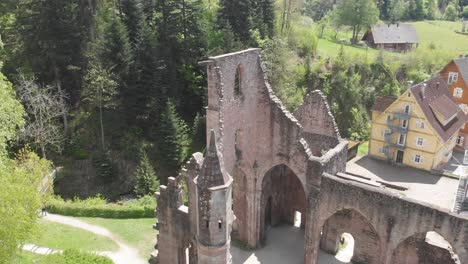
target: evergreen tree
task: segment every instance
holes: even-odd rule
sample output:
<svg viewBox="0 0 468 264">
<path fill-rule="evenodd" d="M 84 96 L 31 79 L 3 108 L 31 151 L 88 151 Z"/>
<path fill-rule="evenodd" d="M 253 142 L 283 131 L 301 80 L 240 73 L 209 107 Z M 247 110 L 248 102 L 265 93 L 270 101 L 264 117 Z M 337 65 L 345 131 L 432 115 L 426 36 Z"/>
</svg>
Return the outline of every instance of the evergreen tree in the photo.
<svg viewBox="0 0 468 264">
<path fill-rule="evenodd" d="M 136 183 L 134 191 L 138 196 L 142 196 L 146 195 L 151 194 L 159 190 L 159 181 L 157 177 L 153 167 L 151 164 L 145 151 L 142 151 L 142 155 L 141 155 L 139 164 L 135 172 Z"/>
<path fill-rule="evenodd" d="M 426 18 L 430 20 L 435 20 L 439 18 L 439 10 L 438 5 L 436 0 L 428 0 L 426 3 L 427 6 L 426 11 L 427 9 Z"/>
<path fill-rule="evenodd" d="M 159 54 L 161 54 L 161 59 L 165 64 L 162 70 L 162 74 L 165 78 L 161 80 L 161 85 L 171 89 L 167 89 L 167 95 L 176 100 L 177 105 L 184 106 L 178 109 L 186 120 L 191 120 L 203 105 L 201 88 L 201 70 L 197 65 L 198 61 L 201 60 L 206 46 L 204 38 L 204 34 L 201 28 L 201 19 L 202 15 L 201 10 L 202 4 L 202 0 L 156 0 L 156 20 L 159 50 Z"/>
<path fill-rule="evenodd" d="M 425 13 L 425 11 L 424 0 L 415 0 L 415 7 L 413 17 L 416 20 L 420 20 L 424 19 L 426 11 Z"/>
<path fill-rule="evenodd" d="M 163 178 L 161 178 L 161 183 L 165 183 L 168 176 L 175 175 L 179 167 L 186 157 L 189 143 L 188 136 L 187 127 L 184 121 L 180 118 L 172 101 L 168 100 L 166 106 L 166 110 L 162 113 L 159 124 L 158 147 L 158 155 L 159 153 L 161 165 L 164 169 Z"/>
<path fill-rule="evenodd" d="M 202 115 L 199 113 L 196 114 L 193 124 L 191 139 L 192 137 L 191 151 L 189 152 L 193 153 L 198 152 L 203 152 L 203 151 L 206 146 L 206 117 Z"/>
<path fill-rule="evenodd" d="M 113 17 L 106 28 L 103 35 L 104 35 L 101 47 L 99 49 L 99 55 L 102 61 L 103 67 L 110 70 L 110 72 L 115 76 L 117 83 L 118 81 L 121 94 L 129 77 L 129 70 L 133 60 L 131 47 L 126 29 L 124 25 L 118 17 Z"/>
<path fill-rule="evenodd" d="M 63 1 L 61 0 L 49 0 L 45 1 L 37 0 L 31 0 L 29 3 L 23 4 L 17 9 L 17 26 L 20 31 L 22 43 L 22 53 L 21 58 L 24 60 L 23 65 L 28 65 L 30 69 L 35 75 L 39 83 L 54 85 L 60 91 L 62 86 L 70 96 L 71 104 L 78 103 L 81 86 L 81 71 L 84 59 L 83 44 L 86 40 L 86 34 L 83 34 L 83 29 L 78 16 L 78 0 Z"/>
<path fill-rule="evenodd" d="M 248 45 L 250 41 L 251 37 L 250 31 L 252 27 L 251 24 L 251 0 L 239 0 L 235 1 L 229 0 L 220 0 L 219 3 L 220 8 L 218 15 L 218 23 L 222 29 L 226 28 L 228 23 L 229 24 L 236 38 L 238 38 L 244 45 Z"/>
<path fill-rule="evenodd" d="M 160 84 L 158 64 L 157 57 L 155 53 L 155 38 L 148 26 L 147 27 L 144 23 L 140 29 L 136 45 L 135 46 L 135 59 L 133 64 L 131 67 L 131 79 L 124 95 L 128 120 L 130 124 L 141 121 L 141 125 L 149 124 L 148 120 L 150 115 L 154 110 L 159 116 L 160 110 L 164 103 L 165 91 Z"/>
<path fill-rule="evenodd" d="M 121 8 L 123 17 L 123 21 L 128 31 L 128 36 L 131 44 L 134 46 L 136 45 L 141 26 L 144 22 L 144 18 L 142 9 L 141 0 L 121 0 Z"/>
<path fill-rule="evenodd" d="M 255 28 L 259 31 L 262 38 L 268 37 L 272 38 L 274 34 L 275 15 L 274 4 L 274 0 L 252 0 L 252 7 L 254 15 L 252 19 L 254 23 Z"/>
</svg>

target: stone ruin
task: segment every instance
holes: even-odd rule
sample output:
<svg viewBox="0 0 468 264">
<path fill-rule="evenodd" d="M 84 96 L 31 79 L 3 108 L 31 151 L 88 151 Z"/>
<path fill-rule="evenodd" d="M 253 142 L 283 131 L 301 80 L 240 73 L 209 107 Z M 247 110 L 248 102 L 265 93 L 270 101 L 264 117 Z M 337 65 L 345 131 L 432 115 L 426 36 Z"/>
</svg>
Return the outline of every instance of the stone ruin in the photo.
<svg viewBox="0 0 468 264">
<path fill-rule="evenodd" d="M 235 239 L 252 248 L 262 247 L 269 228 L 281 224 L 293 224 L 298 211 L 301 216 L 300 226 L 305 230 L 304 263 L 316 264 L 319 248 L 334 255 L 338 250 L 341 233 L 346 232 L 351 233 L 355 240 L 353 263 L 412 264 L 468 263 L 468 219 L 429 205 L 398 196 L 382 189 L 336 177 L 346 170 L 347 142 L 341 138 L 325 98 L 320 91 L 315 91 L 305 97 L 304 104 L 291 114 L 274 94 L 268 83 L 258 48 L 244 51 L 213 57 L 202 63 L 208 70 L 207 136 L 209 142 L 205 156 L 200 153 L 194 153 L 177 178 L 170 178 L 167 186 L 161 186 L 160 193 L 156 194 L 158 207 L 156 228 L 159 232 L 155 251 L 152 256 L 155 262 L 163 264 L 220 264 L 231 263 L 230 240 Z M 423 246 L 426 233 L 434 231 L 441 235 L 452 245 L 451 252 L 457 253 L 456 257 L 429 246 Z M 183 205 L 182 186 L 184 182 L 188 188 L 188 206 Z"/>
</svg>

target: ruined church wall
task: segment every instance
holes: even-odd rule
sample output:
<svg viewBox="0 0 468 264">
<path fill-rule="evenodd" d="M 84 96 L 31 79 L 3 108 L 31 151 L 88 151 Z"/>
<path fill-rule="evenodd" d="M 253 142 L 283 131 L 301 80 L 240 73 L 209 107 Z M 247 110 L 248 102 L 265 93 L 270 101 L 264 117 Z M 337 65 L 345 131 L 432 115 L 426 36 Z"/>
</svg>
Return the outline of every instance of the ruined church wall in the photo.
<svg viewBox="0 0 468 264">
<path fill-rule="evenodd" d="M 344 181 L 336 177 L 324 174 L 318 199 L 313 218 L 316 224 L 314 233 L 308 237 L 311 241 L 309 248 L 314 254 L 308 256 L 309 261 L 315 259 L 318 248 L 312 239 L 320 239 L 320 229 L 328 218 L 342 209 L 352 209 L 363 215 L 377 232 L 381 250 L 379 263 L 393 264 L 392 255 L 397 246 L 406 239 L 414 235 L 421 234 L 431 231 L 435 231 L 444 237 L 453 247 L 454 251 L 459 257 L 462 263 L 468 263 L 468 219 L 451 213 L 433 206 L 397 196 L 388 192 L 361 184 Z M 360 240 L 357 236 L 354 240 Z M 312 261 L 306 263 L 316 263 Z"/>
</svg>

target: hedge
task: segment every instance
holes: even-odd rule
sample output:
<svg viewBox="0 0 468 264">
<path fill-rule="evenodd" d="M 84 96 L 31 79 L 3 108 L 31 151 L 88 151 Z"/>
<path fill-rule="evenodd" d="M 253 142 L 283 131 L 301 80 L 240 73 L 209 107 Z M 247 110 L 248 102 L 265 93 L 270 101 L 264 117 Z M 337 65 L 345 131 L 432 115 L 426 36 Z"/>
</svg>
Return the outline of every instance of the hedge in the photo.
<svg viewBox="0 0 468 264">
<path fill-rule="evenodd" d="M 100 256 L 93 253 L 89 253 L 83 252 L 76 250 L 69 249 L 60 254 L 51 254 L 47 256 L 44 260 L 39 263 L 44 264 L 113 264 L 113 261 L 109 258 L 104 256 Z"/>
<path fill-rule="evenodd" d="M 108 203 L 104 200 L 99 202 L 100 197 L 92 198 L 88 200 L 82 200 L 76 199 L 69 201 L 65 201 L 59 198 L 56 198 L 49 202 L 46 210 L 51 213 L 69 216 L 82 217 L 90 217 L 113 218 L 121 219 L 130 218 L 150 218 L 155 217 L 154 211 L 156 206 L 154 201 L 149 203 L 149 199 L 144 197 L 132 202 L 118 204 L 112 203 Z"/>
</svg>

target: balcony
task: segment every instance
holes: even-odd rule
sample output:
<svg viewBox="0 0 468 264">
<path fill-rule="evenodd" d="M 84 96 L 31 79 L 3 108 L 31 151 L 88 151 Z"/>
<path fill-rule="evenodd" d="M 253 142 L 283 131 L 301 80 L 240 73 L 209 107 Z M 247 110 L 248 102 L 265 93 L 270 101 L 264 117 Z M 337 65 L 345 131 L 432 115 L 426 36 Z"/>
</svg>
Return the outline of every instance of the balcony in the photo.
<svg viewBox="0 0 468 264">
<path fill-rule="evenodd" d="M 392 133 L 406 134 L 408 131 L 408 127 L 405 128 L 400 126 L 400 124 L 396 124 L 395 125 L 394 120 L 390 119 L 388 120 L 387 121 L 387 125 L 390 129 Z"/>
<path fill-rule="evenodd" d="M 395 148 L 399 150 L 404 150 L 405 148 L 405 144 L 401 145 L 397 143 L 397 140 L 393 140 L 393 139 L 390 133 L 386 133 L 384 136 L 384 139 L 387 144 L 386 144 L 385 148 L 389 149 L 390 148 Z"/>
<path fill-rule="evenodd" d="M 409 113 L 405 113 L 404 110 L 400 110 L 400 111 L 393 112 L 393 115 L 394 119 L 407 120 L 411 119 L 410 118 L 410 114 Z"/>
</svg>

